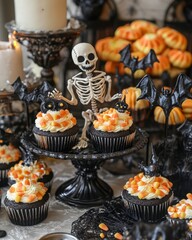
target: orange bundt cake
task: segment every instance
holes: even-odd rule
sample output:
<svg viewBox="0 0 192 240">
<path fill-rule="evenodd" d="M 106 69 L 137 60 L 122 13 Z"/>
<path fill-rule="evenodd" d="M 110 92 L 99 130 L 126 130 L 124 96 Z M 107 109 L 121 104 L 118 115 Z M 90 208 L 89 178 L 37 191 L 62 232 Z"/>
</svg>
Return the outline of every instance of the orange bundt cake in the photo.
<svg viewBox="0 0 192 240">
<path fill-rule="evenodd" d="M 131 28 L 136 29 L 141 29 L 144 34 L 147 33 L 154 33 L 158 30 L 158 26 L 155 24 L 149 21 L 143 20 L 135 20 L 130 24 Z"/>
<path fill-rule="evenodd" d="M 144 35 L 139 39 L 137 40 L 133 43 L 134 47 L 138 49 L 138 51 L 140 51 L 146 54 L 148 54 L 151 48 L 152 49 L 154 50 L 156 54 L 158 54 L 162 53 L 166 46 L 166 45 L 162 37 L 154 33 L 148 33 Z"/>
<path fill-rule="evenodd" d="M 187 51 L 183 51 L 175 49 L 171 49 L 170 51 L 169 49 L 168 56 L 170 61 L 173 66 L 175 67 L 182 68 L 180 69 L 185 68 L 183 69 L 190 67 L 192 63 L 192 57 L 191 53 Z"/>
<path fill-rule="evenodd" d="M 143 35 L 143 31 L 141 29 L 137 28 L 132 28 L 131 25 L 127 24 L 122 26 L 121 26 L 116 29 L 114 35 L 119 38 L 125 39 L 130 41 L 134 41 L 138 39 Z"/>
<path fill-rule="evenodd" d="M 160 28 L 157 32 L 157 34 L 163 38 L 168 47 L 176 49 L 185 50 L 186 50 L 187 46 L 187 40 L 185 36 L 176 30 L 169 27 L 162 27 L 164 28 Z"/>
</svg>

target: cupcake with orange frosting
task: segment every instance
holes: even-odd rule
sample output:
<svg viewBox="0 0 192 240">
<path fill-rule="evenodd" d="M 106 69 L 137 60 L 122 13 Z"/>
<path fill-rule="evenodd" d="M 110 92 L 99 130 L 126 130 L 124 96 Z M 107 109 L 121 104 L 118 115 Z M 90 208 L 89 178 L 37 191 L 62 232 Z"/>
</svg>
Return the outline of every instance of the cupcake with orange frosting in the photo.
<svg viewBox="0 0 192 240">
<path fill-rule="evenodd" d="M 123 150 L 131 146 L 134 139 L 136 130 L 133 122 L 133 118 L 130 116 L 130 112 L 127 109 L 127 105 L 124 101 L 116 103 L 115 108 L 110 108 L 102 113 L 98 113 L 95 118 L 97 118 L 89 128 L 88 133 L 93 145 L 98 152 L 114 152 Z"/>
<path fill-rule="evenodd" d="M 14 184 L 8 189 L 4 202 L 5 209 L 11 222 L 14 224 L 24 226 L 29 226 L 37 224 L 41 222 L 46 218 L 48 214 L 49 196 L 47 189 L 42 182 L 38 182 L 34 180 L 31 180 L 27 178 L 28 179 L 23 179 L 23 180 Z"/>
<path fill-rule="evenodd" d="M 13 143 L 9 142 L 9 137 L 11 137 L 11 135 L 7 136 L 7 132 L 6 134 L 3 130 L 0 130 L 0 186 L 7 186 L 8 184 L 8 177 L 7 175 L 10 168 L 20 161 L 21 157 L 21 153 L 20 151 Z"/>
<path fill-rule="evenodd" d="M 129 179 L 124 186 L 124 189 L 122 193 L 122 197 L 125 205 L 130 211 L 131 215 L 138 219 L 148 222 L 157 222 L 161 220 L 166 215 L 168 206 L 169 206 L 173 198 L 172 183 L 168 179 L 164 177 L 159 174 L 159 166 L 157 160 L 158 160 L 156 155 L 153 151 L 151 162 L 149 166 L 141 166 L 144 172 L 141 172 L 135 176 Z"/>
<path fill-rule="evenodd" d="M 12 166 L 8 173 L 8 182 L 10 186 L 16 182 L 23 180 L 24 178 L 28 178 L 32 180 L 35 180 L 39 182 L 43 182 L 50 191 L 53 178 L 53 173 L 52 169 L 47 166 L 47 164 L 43 161 L 37 161 L 36 159 L 36 161 L 29 163 L 25 164 L 25 162 L 24 161 L 20 161 L 17 165 L 16 163 L 13 167 Z"/>
<path fill-rule="evenodd" d="M 170 206 L 169 207 L 167 211 L 168 213 L 167 217 L 170 222 L 174 224 L 179 224 L 183 222 L 187 222 L 186 223 L 190 222 L 191 219 L 192 221 L 192 193 L 189 193 L 185 196 L 188 198 L 180 200 L 176 205 Z"/>
<path fill-rule="evenodd" d="M 79 129 L 77 125 L 77 121 L 75 117 L 67 110 L 69 109 L 65 109 L 59 108 L 61 109 L 42 111 L 37 114 L 35 122 L 35 125 L 33 129 L 33 133 L 37 142 L 38 146 L 43 149 L 56 152 L 66 152 L 70 151 L 72 147 L 76 144 L 78 131 Z"/>
<path fill-rule="evenodd" d="M 148 117 L 150 109 L 149 101 L 142 99 L 137 101 L 138 98 L 141 94 L 141 89 L 139 88 L 134 87 L 130 87 L 125 89 L 122 91 L 122 99 L 125 99 L 125 102 L 128 104 L 129 108 L 130 111 L 133 118 L 134 122 L 139 122 L 144 120 Z"/>
</svg>

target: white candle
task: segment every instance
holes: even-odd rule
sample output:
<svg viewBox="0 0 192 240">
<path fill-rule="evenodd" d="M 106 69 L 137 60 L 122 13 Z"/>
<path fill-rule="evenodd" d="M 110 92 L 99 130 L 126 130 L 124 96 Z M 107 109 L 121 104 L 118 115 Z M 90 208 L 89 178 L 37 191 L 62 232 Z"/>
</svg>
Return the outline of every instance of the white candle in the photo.
<svg viewBox="0 0 192 240">
<path fill-rule="evenodd" d="M 53 31 L 61 29 L 65 27 L 66 25 L 66 0 L 14 0 L 15 6 L 15 18 L 17 27 L 22 30 L 33 31 Z"/>
<path fill-rule="evenodd" d="M 13 45 L 13 46 L 9 43 L 11 42 L 0 42 L 0 90 L 2 90 L 6 89 L 7 85 L 7 81 L 8 81 L 12 84 L 19 76 L 22 80 L 24 77 L 23 66 L 22 57 L 22 53 L 20 45 L 16 42 L 14 40 Z"/>
</svg>

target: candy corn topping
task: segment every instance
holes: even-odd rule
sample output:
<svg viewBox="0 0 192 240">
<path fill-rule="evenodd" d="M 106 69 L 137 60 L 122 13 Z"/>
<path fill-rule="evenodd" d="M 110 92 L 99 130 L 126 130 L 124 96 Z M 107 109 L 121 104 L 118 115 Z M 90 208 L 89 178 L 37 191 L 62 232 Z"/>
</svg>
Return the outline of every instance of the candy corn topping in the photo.
<svg viewBox="0 0 192 240">
<path fill-rule="evenodd" d="M 66 109 L 64 110 L 55 111 L 49 110 L 45 113 L 40 112 L 36 115 L 35 126 L 41 130 L 45 131 L 56 132 L 62 132 L 73 127 L 73 126 L 77 124 L 76 118 Z"/>
<path fill-rule="evenodd" d="M 11 144 L 7 145 L 4 145 L 0 146 L 0 163 L 7 163 L 14 162 L 19 160 L 21 156 L 21 154 L 18 148 L 17 148 Z"/>
<path fill-rule="evenodd" d="M 129 111 L 127 111 L 123 113 L 118 112 L 116 109 L 112 108 L 109 109 L 102 113 L 99 113 L 96 115 L 97 119 L 93 123 L 95 129 L 106 132 L 118 132 L 124 130 L 128 130 L 133 123 L 133 120 L 131 116 L 130 115 Z"/>
<path fill-rule="evenodd" d="M 138 173 L 135 177 L 129 179 L 124 186 L 124 189 L 128 191 L 128 193 L 132 195 L 132 196 L 136 196 L 140 199 L 154 199 L 158 198 L 160 199 L 164 197 L 169 194 L 172 184 L 169 180 L 161 176 L 155 177 L 157 176 L 150 177 L 146 176 L 142 173 Z"/>
<path fill-rule="evenodd" d="M 35 202 L 41 200 L 47 191 L 47 189 L 42 182 L 38 182 L 34 180 L 28 179 L 23 179 L 23 180 L 12 185 L 7 192 L 7 198 L 12 201 L 14 201 L 18 203 L 20 202 L 25 203 L 30 203 Z"/>
<path fill-rule="evenodd" d="M 192 217 L 192 193 L 189 193 L 185 196 L 187 196 L 187 199 L 183 199 L 179 201 L 176 205 L 170 206 L 168 209 L 168 213 L 171 218 L 187 219 L 191 219 Z M 191 223 L 192 225 L 192 222 Z"/>
<path fill-rule="evenodd" d="M 47 166 L 45 162 L 41 161 L 35 161 L 35 162 L 30 164 L 29 166 L 23 165 L 23 161 L 21 161 L 17 164 L 16 164 L 12 167 L 11 168 L 8 173 L 8 177 L 13 180 L 18 181 L 19 181 L 25 178 L 29 178 L 33 180 L 37 180 L 41 178 L 45 175 L 49 175 L 52 170 Z"/>
</svg>

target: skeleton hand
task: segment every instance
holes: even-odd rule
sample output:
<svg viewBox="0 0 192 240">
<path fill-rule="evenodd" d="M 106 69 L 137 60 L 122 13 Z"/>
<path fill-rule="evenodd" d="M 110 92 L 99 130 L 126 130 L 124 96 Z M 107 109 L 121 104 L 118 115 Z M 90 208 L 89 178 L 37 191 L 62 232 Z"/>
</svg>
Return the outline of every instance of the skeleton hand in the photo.
<svg viewBox="0 0 192 240">
<path fill-rule="evenodd" d="M 74 146 L 73 149 L 80 149 L 85 148 L 89 145 L 88 144 L 89 139 L 87 138 L 80 138 L 80 140 L 77 145 Z"/>
<path fill-rule="evenodd" d="M 53 91 L 48 93 L 48 97 L 52 98 L 61 99 L 63 97 L 61 92 L 60 92 L 55 88 Z"/>
</svg>

